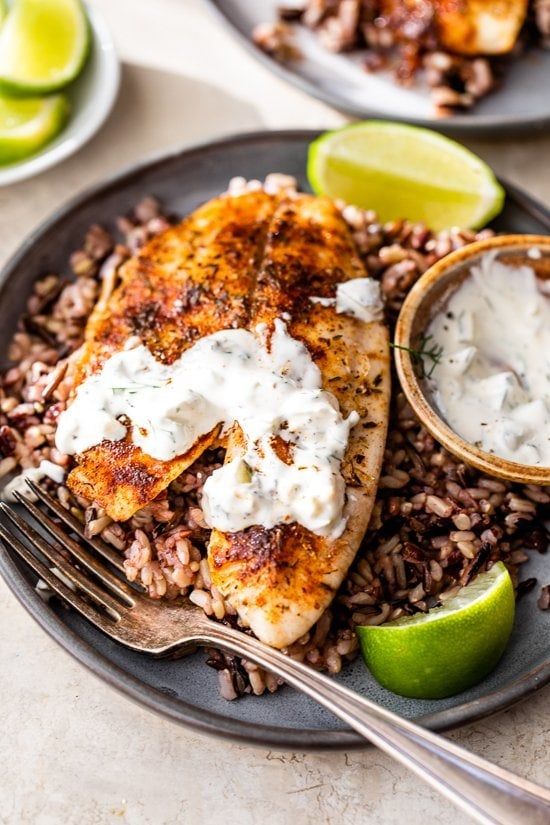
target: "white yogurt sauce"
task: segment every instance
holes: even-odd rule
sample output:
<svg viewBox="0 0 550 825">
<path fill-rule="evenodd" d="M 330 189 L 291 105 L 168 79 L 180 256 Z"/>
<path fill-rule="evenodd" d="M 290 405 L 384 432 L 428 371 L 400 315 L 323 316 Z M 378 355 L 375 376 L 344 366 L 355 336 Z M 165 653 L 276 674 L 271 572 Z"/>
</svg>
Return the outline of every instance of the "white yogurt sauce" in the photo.
<svg viewBox="0 0 550 825">
<path fill-rule="evenodd" d="M 337 284 L 335 298 L 324 298 L 312 296 L 310 300 L 314 303 L 318 303 L 324 306 L 335 306 L 338 314 L 345 314 L 359 319 L 367 323 L 383 319 L 383 306 L 379 282 L 372 278 L 356 278 Z"/>
<path fill-rule="evenodd" d="M 284 322 L 277 320 L 268 348 L 263 327 L 254 334 L 243 329 L 221 331 L 202 338 L 169 367 L 155 360 L 147 348 L 134 339 L 125 350 L 110 357 L 99 372 L 82 382 L 70 407 L 59 417 L 56 438 L 57 449 L 68 454 L 81 453 L 105 439 L 116 441 L 125 437 L 129 421 L 132 441 L 149 455 L 164 462 L 183 454 L 203 435 L 221 423 L 227 430 L 237 421 L 245 435 L 245 451 L 214 472 L 205 485 L 202 504 L 208 525 L 230 533 L 255 525 L 272 527 L 279 523 L 297 522 L 318 535 L 339 536 L 345 527 L 343 512 L 346 486 L 339 470 L 351 428 L 358 420 L 357 412 L 344 419 L 334 396 L 322 389 L 321 375 L 306 347 L 288 334 Z M 291 463 L 286 464 L 275 453 L 272 440 L 278 436 L 291 445 Z"/>
<path fill-rule="evenodd" d="M 36 498 L 26 483 L 26 479 L 38 483 L 47 476 L 59 484 L 63 482 L 65 474 L 64 469 L 58 465 L 45 459 L 43 459 L 38 467 L 26 468 L 9 482 L 5 486 L 2 491 L 2 497 L 5 501 L 14 502 L 16 501 L 14 493 L 17 492 L 32 500 Z"/>
<path fill-rule="evenodd" d="M 443 349 L 442 358 L 433 370 L 430 383 L 438 406 L 450 426 L 463 438 L 482 449 L 513 461 L 531 465 L 550 466 L 550 299 L 530 266 L 511 267 L 496 260 L 494 253 L 488 253 L 472 270 L 471 274 L 451 297 L 444 311 L 434 318 L 427 331 Z"/>
</svg>

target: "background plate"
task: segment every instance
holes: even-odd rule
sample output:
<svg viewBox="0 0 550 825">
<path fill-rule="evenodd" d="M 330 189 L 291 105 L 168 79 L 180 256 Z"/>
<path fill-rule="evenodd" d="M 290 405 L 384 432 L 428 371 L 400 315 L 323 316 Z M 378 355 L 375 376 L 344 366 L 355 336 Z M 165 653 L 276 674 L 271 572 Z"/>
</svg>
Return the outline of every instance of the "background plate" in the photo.
<svg viewBox="0 0 550 825">
<path fill-rule="evenodd" d="M 277 0 L 209 0 L 209 5 L 252 54 L 270 69 L 304 91 L 340 110 L 359 118 L 376 117 L 401 120 L 418 125 L 428 126 L 450 134 L 476 134 L 496 132 L 506 127 L 507 131 L 530 131 L 550 126 L 550 96 L 547 91 L 550 74 L 550 52 L 534 48 L 513 62 L 501 88 L 481 101 L 473 110 L 446 118 L 435 118 L 429 94 L 421 79 L 411 88 L 399 87 L 388 72 L 366 73 L 361 67 L 361 52 L 346 54 L 333 54 L 324 49 L 315 35 L 304 27 L 295 26 L 296 42 L 303 56 L 302 60 L 283 65 L 261 51 L 251 42 L 251 33 L 256 23 L 276 21 Z"/>
<path fill-rule="evenodd" d="M 294 749 L 365 746 L 365 742 L 305 696 L 286 687 L 275 694 L 226 702 L 218 696 L 216 672 L 204 665 L 204 651 L 180 661 L 157 661 L 124 649 L 101 634 L 81 618 L 54 601 L 46 606 L 33 590 L 33 577 L 1 548 L 0 568 L 10 588 L 40 625 L 72 655 L 107 682 L 135 700 L 179 722 L 212 733 L 263 745 Z M 45 272 L 67 272 L 68 253 L 77 247 L 86 228 L 95 220 L 111 225 L 115 217 L 128 211 L 145 193 L 156 195 L 171 212 L 183 214 L 224 190 L 230 177 L 237 175 L 262 179 L 270 170 L 292 174 L 306 187 L 304 171 L 308 143 L 318 134 L 313 132 L 267 132 L 234 137 L 150 161 L 84 193 L 43 224 L 24 244 L 0 274 L 0 359 L 5 360 L 6 346 L 34 279 Z M 540 687 L 550 679 L 550 613 L 537 610 L 535 589 L 520 602 L 513 638 L 497 669 L 481 684 L 460 695 L 445 700 L 425 701 L 400 698 L 378 686 L 358 659 L 338 677 L 346 685 L 406 717 L 418 719 L 433 729 L 446 729 L 502 709 Z M 517 232 L 550 233 L 550 212 L 509 186 L 506 207 L 496 223 L 496 229 Z M 535 555 L 523 576 L 538 576 L 540 584 L 549 581 L 547 556 Z"/>
</svg>

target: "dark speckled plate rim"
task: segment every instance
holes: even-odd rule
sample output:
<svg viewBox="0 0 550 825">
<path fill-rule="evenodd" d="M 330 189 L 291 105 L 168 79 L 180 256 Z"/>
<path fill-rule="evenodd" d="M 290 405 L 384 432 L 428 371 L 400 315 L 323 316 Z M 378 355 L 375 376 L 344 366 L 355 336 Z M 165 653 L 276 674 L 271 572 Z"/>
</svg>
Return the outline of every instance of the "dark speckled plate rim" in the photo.
<svg viewBox="0 0 550 825">
<path fill-rule="evenodd" d="M 303 77 L 289 67 L 279 62 L 258 48 L 247 34 L 243 33 L 228 11 L 222 8 L 219 0 L 203 0 L 213 16 L 239 43 L 244 49 L 271 72 L 295 87 L 339 111 L 359 119 L 375 118 L 381 120 L 403 120 L 408 123 L 407 118 L 400 118 L 398 111 L 391 114 L 380 112 L 373 108 L 357 106 L 325 90 L 320 86 Z M 550 115 L 524 117 L 479 115 L 475 113 L 469 115 L 463 114 L 443 119 L 435 117 L 415 120 L 413 125 L 433 129 L 453 136 L 487 136 L 502 137 L 502 130 L 506 129 L 506 137 L 545 133 L 550 127 Z"/>
<path fill-rule="evenodd" d="M 180 699 L 176 699 L 144 683 L 110 661 L 66 626 L 55 612 L 43 601 L 17 566 L 9 552 L 0 544 L 0 572 L 13 594 L 42 629 L 74 658 L 103 681 L 137 703 L 168 719 L 203 733 L 257 746 L 304 751 L 317 750 L 346 750 L 366 747 L 368 743 L 352 731 L 280 728 L 234 719 L 193 706 Z M 87 189 L 57 210 L 31 233 L 0 272 L 0 297 L 10 274 L 46 231 L 98 194 L 121 187 L 141 173 L 183 155 L 188 157 L 232 145 L 264 140 L 293 141 L 300 139 L 311 142 L 320 132 L 309 130 L 256 131 L 235 135 L 157 156 L 130 167 Z M 485 717 L 509 707 L 530 695 L 550 682 L 550 659 L 532 669 L 523 676 L 484 696 L 460 705 L 421 717 L 417 722 L 434 731 L 449 730 Z M 503 182 L 509 199 L 523 210 L 546 226 L 550 235 L 550 210 L 517 188 Z"/>
</svg>

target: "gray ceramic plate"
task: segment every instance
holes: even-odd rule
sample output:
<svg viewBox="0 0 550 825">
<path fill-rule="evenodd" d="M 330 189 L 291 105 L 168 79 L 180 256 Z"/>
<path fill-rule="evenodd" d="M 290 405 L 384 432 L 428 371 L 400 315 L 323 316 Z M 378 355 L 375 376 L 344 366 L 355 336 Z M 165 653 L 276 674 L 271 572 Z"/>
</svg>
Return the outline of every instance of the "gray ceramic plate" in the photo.
<svg viewBox="0 0 550 825">
<path fill-rule="evenodd" d="M 294 749 L 327 748 L 351 748 L 365 743 L 305 696 L 286 688 L 271 696 L 249 697 L 230 703 L 218 697 L 216 672 L 205 666 L 203 651 L 180 661 L 156 661 L 117 646 L 79 617 L 53 601 L 48 606 L 34 593 L 32 576 L 1 549 L 0 568 L 9 586 L 33 617 L 65 649 L 104 680 L 132 698 L 174 720 L 211 733 L 260 744 Z M 148 162 L 84 193 L 43 224 L 26 242 L 0 275 L 0 352 L 5 360 L 6 345 L 34 278 L 44 272 L 66 270 L 68 256 L 90 223 L 98 220 L 106 224 L 125 212 L 146 192 L 158 196 L 169 210 L 182 215 L 225 188 L 229 178 L 236 175 L 262 179 L 270 170 L 294 174 L 305 188 L 304 168 L 308 143 L 317 135 L 311 132 L 267 132 L 231 138 Z M 456 697 L 438 701 L 406 700 L 383 690 L 358 660 L 339 677 L 346 685 L 397 712 L 439 730 L 459 725 L 503 708 L 534 691 L 550 679 L 550 615 L 537 609 L 534 590 L 520 602 L 513 640 L 497 669 L 482 684 Z M 517 232 L 550 233 L 550 212 L 509 187 L 506 208 L 498 220 L 497 229 Z M 549 581 L 547 558 L 535 555 L 525 574 Z"/>
<path fill-rule="evenodd" d="M 404 121 L 458 135 L 520 131 L 542 130 L 550 126 L 550 96 L 547 90 L 550 73 L 550 52 L 535 48 L 514 61 L 501 88 L 484 99 L 472 111 L 441 119 L 435 117 L 427 88 L 420 81 L 410 88 L 399 87 L 388 72 L 369 74 L 361 69 L 361 52 L 342 55 L 330 53 L 322 47 L 314 34 L 303 27 L 296 26 L 296 42 L 302 54 L 302 60 L 283 65 L 261 51 L 251 42 L 251 33 L 257 23 L 276 20 L 278 0 L 209 0 L 209 5 L 219 18 L 237 37 L 243 46 L 272 71 L 306 92 L 336 108 L 359 118 L 375 117 Z"/>
</svg>

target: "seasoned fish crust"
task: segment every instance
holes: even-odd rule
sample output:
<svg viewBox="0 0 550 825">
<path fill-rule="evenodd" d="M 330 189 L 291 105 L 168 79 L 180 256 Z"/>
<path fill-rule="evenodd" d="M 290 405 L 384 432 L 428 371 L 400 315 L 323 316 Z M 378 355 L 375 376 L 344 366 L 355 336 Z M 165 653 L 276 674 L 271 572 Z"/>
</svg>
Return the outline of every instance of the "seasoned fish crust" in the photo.
<svg viewBox="0 0 550 825">
<path fill-rule="evenodd" d="M 416 20 L 426 18 L 427 7 L 431 12 L 439 46 L 458 54 L 468 56 L 505 54 L 511 52 L 517 42 L 519 34 L 527 16 L 528 0 L 428 0 L 383 0 L 381 10 L 384 17 L 390 21 L 390 26 L 394 29 L 397 39 L 410 40 L 407 33 L 410 28 L 414 31 Z"/>
<path fill-rule="evenodd" d="M 279 649 L 287 647 L 307 632 L 328 606 L 346 574 L 368 526 L 384 452 L 390 396 L 390 361 L 387 329 L 381 322 L 366 323 L 337 313 L 334 308 L 310 302 L 310 296 L 334 298 L 337 283 L 366 275 L 345 223 L 330 200 L 306 195 L 280 204 L 271 223 L 252 308 L 250 329 L 263 322 L 271 330 L 276 319 L 289 313 L 288 332 L 305 344 L 322 373 L 324 388 L 334 394 L 345 417 L 355 409 L 362 417 L 351 433 L 342 468 L 347 485 L 346 530 L 335 541 L 314 534 L 297 524 L 279 525 L 274 528 L 252 527 L 239 533 L 225 534 L 213 530 L 209 548 L 209 564 L 213 583 L 261 640 Z M 243 450 L 242 432 L 236 426 L 230 435 L 226 461 Z"/>
<path fill-rule="evenodd" d="M 527 14 L 528 0 L 439 0 L 435 5 L 435 17 L 439 38 L 446 48 L 464 55 L 495 55 L 510 53 L 515 45 Z"/>
<path fill-rule="evenodd" d="M 257 191 L 234 198 L 224 197 L 211 201 L 180 224 L 154 239 L 123 267 L 121 285 L 108 300 L 100 302 L 88 325 L 83 350 L 75 371 L 76 384 L 97 369 L 133 335 L 138 335 L 159 361 L 172 364 L 195 341 L 220 329 L 242 327 L 254 330 L 261 324 L 269 336 L 278 317 L 286 321 L 289 334 L 304 343 L 322 373 L 323 387 L 335 396 L 345 417 L 357 410 L 361 421 L 352 429 L 342 467 L 347 489 L 345 532 L 337 539 L 321 537 L 296 524 L 279 525 L 270 530 L 257 525 L 235 534 L 212 533 L 208 554 L 212 582 L 262 641 L 283 649 L 307 632 L 329 605 L 348 570 L 368 526 L 382 461 L 387 427 L 390 386 L 388 335 L 382 322 L 365 323 L 310 300 L 311 296 L 334 298 L 338 283 L 366 275 L 345 222 L 330 200 L 306 195 L 278 199 Z M 67 484 L 75 492 L 99 503 L 114 520 L 123 521 L 158 495 L 218 438 L 218 428 L 197 441 L 187 455 L 162 463 L 146 455 L 128 439 L 118 442 L 104 442 L 80 455 Z M 227 440 L 227 461 L 243 449 L 243 434 L 235 424 Z M 281 460 L 291 461 L 292 446 L 280 439 L 274 445 Z"/>
<path fill-rule="evenodd" d="M 269 220 L 278 200 L 262 192 L 251 192 L 237 197 L 223 196 L 207 203 L 180 223 L 153 239 L 122 267 L 121 284 L 107 301 L 100 302 L 88 322 L 82 354 L 75 368 L 75 386 L 100 367 L 109 356 L 122 349 L 129 337 L 137 335 L 159 361 L 170 364 L 199 339 L 220 330 L 246 326 Z M 68 485 L 73 492 L 96 502 L 116 521 L 124 521 L 158 495 L 214 442 L 218 433 L 217 429 L 205 436 L 184 455 L 167 462 L 160 462 L 146 455 L 127 438 L 124 442 L 104 442 L 79 456 L 77 467 L 69 474 Z"/>
</svg>

